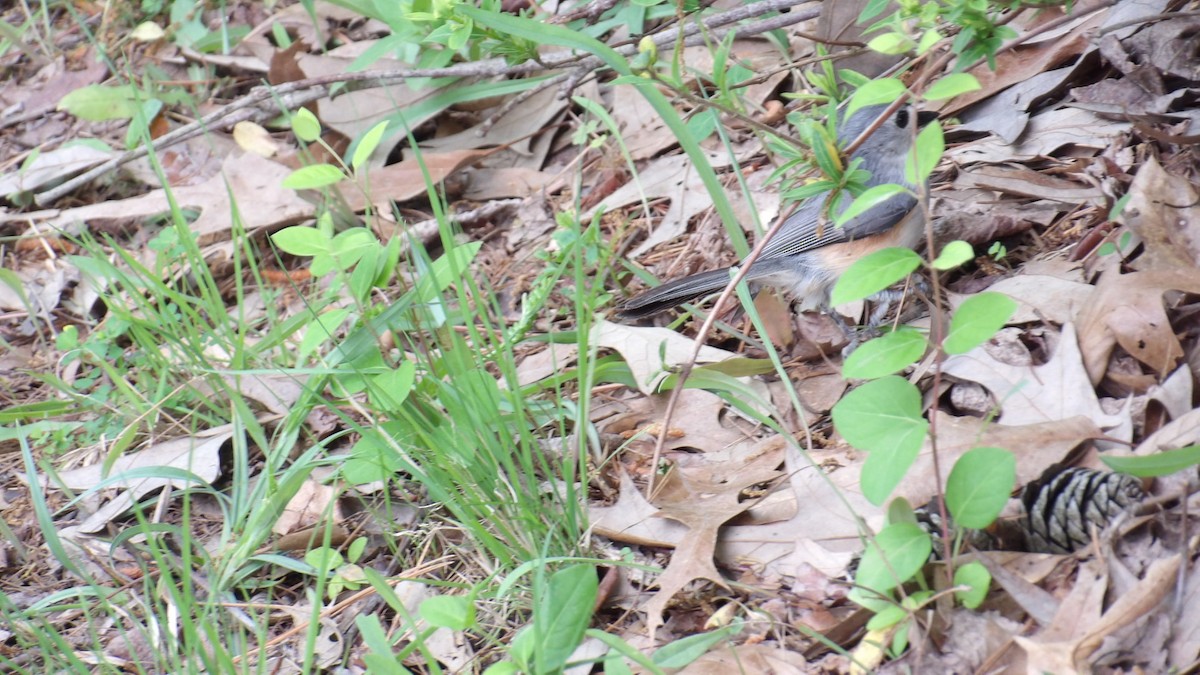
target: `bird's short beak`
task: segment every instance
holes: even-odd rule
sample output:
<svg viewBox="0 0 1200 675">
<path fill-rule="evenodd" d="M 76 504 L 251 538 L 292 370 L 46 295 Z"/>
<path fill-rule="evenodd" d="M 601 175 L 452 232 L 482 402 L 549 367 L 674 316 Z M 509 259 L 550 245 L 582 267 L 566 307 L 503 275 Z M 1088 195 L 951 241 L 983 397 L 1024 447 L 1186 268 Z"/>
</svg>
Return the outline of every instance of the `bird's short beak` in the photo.
<svg viewBox="0 0 1200 675">
<path fill-rule="evenodd" d="M 922 127 L 938 119 L 939 115 L 937 112 L 929 111 L 920 111 L 917 113 L 918 127 Z"/>
</svg>

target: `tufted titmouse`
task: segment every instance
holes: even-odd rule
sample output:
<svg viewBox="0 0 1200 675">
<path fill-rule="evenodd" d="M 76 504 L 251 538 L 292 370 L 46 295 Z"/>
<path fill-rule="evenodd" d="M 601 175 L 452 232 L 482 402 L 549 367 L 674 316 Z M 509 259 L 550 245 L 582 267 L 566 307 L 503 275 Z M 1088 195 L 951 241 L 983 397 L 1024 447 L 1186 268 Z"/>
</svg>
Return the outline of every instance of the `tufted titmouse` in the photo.
<svg viewBox="0 0 1200 675">
<path fill-rule="evenodd" d="M 821 219 L 827 195 L 807 200 L 795 211 L 765 247 L 746 275 L 746 281 L 786 289 L 798 298 L 815 298 L 824 303 L 834 283 L 849 266 L 863 256 L 888 247 L 916 248 L 922 240 L 924 219 L 915 197 L 908 193 L 899 193 L 838 227 Z M 850 157 L 863 159 L 859 167 L 871 173 L 867 187 L 892 183 L 914 188 L 905 178 L 905 167 L 913 145 L 916 128 L 937 119 L 936 113 L 916 111 L 906 104 L 890 116 Z M 644 292 L 624 303 L 618 310 L 623 317 L 634 318 L 648 316 L 722 289 L 730 280 L 729 267 L 673 280 Z M 838 130 L 839 143 L 843 146 L 853 141 L 880 116 L 887 105 L 862 107 L 840 124 Z M 842 207 L 843 211 L 851 200 L 845 199 Z"/>
</svg>

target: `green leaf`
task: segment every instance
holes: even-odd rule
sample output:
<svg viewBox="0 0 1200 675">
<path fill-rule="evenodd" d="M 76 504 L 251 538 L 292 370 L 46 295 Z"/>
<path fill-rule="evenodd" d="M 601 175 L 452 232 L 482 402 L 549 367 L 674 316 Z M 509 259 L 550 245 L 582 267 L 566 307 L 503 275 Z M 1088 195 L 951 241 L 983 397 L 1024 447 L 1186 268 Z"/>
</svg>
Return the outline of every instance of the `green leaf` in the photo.
<svg viewBox="0 0 1200 675">
<path fill-rule="evenodd" d="M 530 624 L 520 629 L 508 644 L 508 656 L 517 667 L 520 672 L 533 672 L 533 662 L 536 645 L 536 625 Z"/>
<path fill-rule="evenodd" d="M 686 123 L 689 133 L 693 138 L 700 139 L 706 139 L 715 131 L 719 122 L 719 117 L 715 110 L 707 110 L 693 116 Z"/>
<path fill-rule="evenodd" d="M 432 626 L 459 631 L 468 629 L 475 624 L 475 607 L 469 596 L 438 595 L 428 598 L 421 602 L 418 611 L 419 615 Z"/>
<path fill-rule="evenodd" d="M 1115 471 L 1142 478 L 1165 476 L 1180 471 L 1191 468 L 1200 463 L 1200 445 L 1192 445 L 1177 449 L 1164 451 L 1155 454 L 1143 456 L 1117 456 L 1101 455 L 1100 459 L 1107 465 Z"/>
<path fill-rule="evenodd" d="M 885 202 L 895 195 L 908 192 L 907 188 L 898 184 L 882 184 L 871 187 L 863 192 L 841 213 L 836 217 L 835 222 L 838 227 L 843 226 L 852 219 Z"/>
<path fill-rule="evenodd" d="M 92 121 L 101 121 L 117 119 L 132 119 L 142 109 L 142 103 L 151 97 L 139 93 L 137 89 L 131 85 L 118 86 L 88 85 L 72 91 L 59 100 L 57 110 L 65 111 L 81 119 Z"/>
<path fill-rule="evenodd" d="M 593 629 L 587 629 L 585 635 L 609 647 L 609 656 L 605 661 L 606 668 L 611 659 L 615 658 L 615 655 L 620 655 L 645 669 L 650 675 L 664 675 L 664 671 L 651 660 L 649 656 L 619 637 L 603 630 Z M 620 675 L 623 671 L 618 669 L 613 675 Z"/>
<path fill-rule="evenodd" d="M 548 586 L 535 611 L 533 628 L 536 636 L 533 657 L 538 673 L 552 673 L 560 671 L 581 641 L 592 615 L 598 589 L 598 579 L 595 566 L 580 564 L 562 569 L 551 575 Z"/>
<path fill-rule="evenodd" d="M 899 605 L 889 604 L 871 617 L 867 624 L 868 631 L 880 631 L 898 624 L 909 616 L 909 612 L 903 607 Z"/>
<path fill-rule="evenodd" d="M 948 243 L 944 246 L 938 256 L 931 264 L 934 269 L 942 271 L 953 269 L 973 259 L 974 253 L 972 246 L 967 242 L 960 240 L 956 240 Z"/>
<path fill-rule="evenodd" d="M 356 171 L 361 169 L 366 163 L 373 152 L 377 149 L 388 126 L 388 122 L 385 120 L 377 124 L 368 131 L 359 141 L 356 147 L 351 161 L 351 165 Z"/>
<path fill-rule="evenodd" d="M 885 450 L 891 448 L 902 427 L 907 427 L 909 432 L 917 431 L 920 423 L 926 422 L 921 417 L 921 399 L 919 390 L 904 378 L 893 376 L 888 376 L 864 384 L 845 395 L 831 411 L 835 428 L 854 447 L 868 451 Z M 925 431 L 920 428 L 922 438 Z"/>
<path fill-rule="evenodd" d="M 919 420 L 914 428 L 905 428 L 903 437 L 897 439 L 893 447 L 883 449 L 868 454 L 863 464 L 860 480 L 860 488 L 864 496 L 875 505 L 882 505 L 904 478 L 919 454 L 929 424 L 923 420 Z"/>
<path fill-rule="evenodd" d="M 351 313 L 351 309 L 347 307 L 328 310 L 308 322 L 304 329 L 304 334 L 298 347 L 295 356 L 297 364 L 303 365 L 317 348 L 335 338 L 339 333 L 339 329 Z"/>
<path fill-rule="evenodd" d="M 919 524 L 913 508 L 907 499 L 903 497 L 898 497 L 888 502 L 886 513 L 885 524 L 905 523 L 914 524 Z"/>
<path fill-rule="evenodd" d="M 924 99 L 932 101 L 947 99 L 972 91 L 981 90 L 981 85 L 975 77 L 968 73 L 953 73 L 942 78 L 929 87 L 924 94 Z"/>
<path fill-rule="evenodd" d="M 347 550 L 347 558 L 351 563 L 356 563 L 360 560 L 368 542 L 368 537 L 357 537 L 350 545 Z"/>
<path fill-rule="evenodd" d="M 605 657 L 603 663 L 602 672 L 606 675 L 634 675 L 634 671 L 629 666 L 626 658 L 622 655 L 614 651 L 610 651 Z"/>
<path fill-rule="evenodd" d="M 860 345 L 843 363 L 843 376 L 849 379 L 873 379 L 897 373 L 921 358 L 927 348 L 927 340 L 919 331 L 907 327 L 903 327 Z"/>
<path fill-rule="evenodd" d="M 516 675 L 521 672 L 517 664 L 510 661 L 499 661 L 489 666 L 483 671 L 484 675 Z"/>
<path fill-rule="evenodd" d="M 831 294 L 830 304 L 836 306 L 863 299 L 881 291 L 904 278 L 920 266 L 921 257 L 909 248 L 890 248 L 876 252 L 858 260 L 839 278 Z"/>
<path fill-rule="evenodd" d="M 919 131 L 912 153 L 906 162 L 906 179 L 912 184 L 923 184 L 927 179 L 939 162 L 945 149 L 943 130 L 939 121 L 932 121 Z"/>
<path fill-rule="evenodd" d="M 923 32 L 916 47 L 916 51 L 918 55 L 924 54 L 942 39 L 943 35 L 936 30 L 931 28 Z"/>
<path fill-rule="evenodd" d="M 742 357 L 732 357 L 723 361 L 706 364 L 694 368 L 693 372 L 703 371 L 716 372 L 732 377 L 745 377 L 764 374 L 774 371 L 774 364 L 768 359 L 761 359 Z"/>
<path fill-rule="evenodd" d="M 897 100 L 906 90 L 904 83 L 897 78 L 881 78 L 869 81 L 854 92 L 847 107 L 845 114 L 847 118 L 859 109 L 867 106 L 879 104 L 889 104 Z"/>
<path fill-rule="evenodd" d="M 956 592 L 955 595 L 964 606 L 970 609 L 977 609 L 986 598 L 992 577 L 986 567 L 978 561 L 965 564 L 956 569 L 954 579 L 954 586 L 970 586 L 969 590 Z"/>
<path fill-rule="evenodd" d="M 338 183 L 346 177 L 338 167 L 328 164 L 318 164 L 299 168 L 293 172 L 282 181 L 283 187 L 294 190 L 309 189 L 316 189 Z"/>
<path fill-rule="evenodd" d="M 654 664 L 662 668 L 670 669 L 683 668 L 705 654 L 715 645 L 741 632 L 744 626 L 743 622 L 739 622 L 714 631 L 689 636 L 667 644 L 655 651 L 652 657 Z"/>
<path fill-rule="evenodd" d="M 317 228 L 305 226 L 292 226 L 283 229 L 271 235 L 272 242 L 284 252 L 292 255 L 309 257 L 330 252 L 331 241 L 327 235 Z"/>
<path fill-rule="evenodd" d="M 434 285 L 432 294 L 440 293 L 469 273 L 470 265 L 482 246 L 482 242 L 474 241 L 459 245 L 445 253 L 432 263 L 430 274 L 424 275 L 418 285 L 418 295 L 422 301 L 428 302 L 432 298 L 426 295 L 428 291 L 426 287 L 430 280 Z"/>
<path fill-rule="evenodd" d="M 401 664 L 393 653 L 393 648 L 376 614 L 359 614 L 354 617 L 355 624 L 363 641 L 370 651 L 363 656 L 364 663 L 368 664 L 368 670 L 373 674 L 378 673 L 382 675 L 400 675 L 410 673 Z"/>
<path fill-rule="evenodd" d="M 899 32 L 892 32 L 880 35 L 869 41 L 867 45 L 869 49 L 883 54 L 892 55 L 897 55 L 904 54 L 912 50 L 916 47 L 916 43 L 909 37 Z"/>
<path fill-rule="evenodd" d="M 879 594 L 886 593 L 913 578 L 927 562 L 932 551 L 932 542 L 930 536 L 918 526 L 907 523 L 897 523 L 885 527 L 866 548 L 855 576 L 855 587 L 850 594 L 850 599 L 869 608 L 881 605 Z"/>
<path fill-rule="evenodd" d="M 313 567 L 318 573 L 322 573 L 330 571 L 341 565 L 345 562 L 341 553 L 334 549 L 322 546 L 308 551 L 304 556 L 304 561 Z"/>
<path fill-rule="evenodd" d="M 999 329 L 1003 327 L 1016 310 L 1016 302 L 1004 294 L 992 292 L 984 292 L 971 297 L 964 301 L 955 312 L 951 320 L 948 334 L 943 344 L 943 350 L 948 354 L 963 354 L 991 339 Z"/>
<path fill-rule="evenodd" d="M 861 480 L 862 493 L 873 503 L 882 504 L 908 470 L 922 446 L 929 424 L 921 416 L 921 396 L 915 386 L 900 377 L 888 376 L 864 384 L 843 397 L 831 411 L 835 428 L 851 445 L 870 453 L 864 465 Z"/>
<path fill-rule="evenodd" d="M 812 128 L 813 132 L 808 140 L 813 153 L 813 158 L 818 167 L 825 176 L 836 179 L 841 175 L 845 168 L 837 151 L 836 143 L 823 125 L 815 124 Z"/>
<path fill-rule="evenodd" d="M 884 11 L 888 6 L 890 0 L 868 0 L 867 4 L 862 10 L 856 22 L 860 25 L 870 20 Z"/>
<path fill-rule="evenodd" d="M 370 399 L 375 408 L 381 410 L 389 412 L 399 412 L 402 408 L 402 404 L 412 390 L 415 379 L 415 362 L 407 360 L 400 363 L 396 368 L 374 376 L 371 380 Z"/>
<path fill-rule="evenodd" d="M 0 283 L 8 286 L 11 291 L 16 294 L 18 298 L 26 308 L 30 307 L 23 280 L 20 277 L 15 271 L 5 268 L 0 268 Z"/>
<path fill-rule="evenodd" d="M 320 124 L 316 117 L 306 108 L 300 108 L 292 117 L 291 122 L 293 131 L 301 141 L 308 142 L 312 142 L 316 140 L 320 137 Z"/>
<path fill-rule="evenodd" d="M 1012 453 L 1004 449 L 992 447 L 977 447 L 968 451 L 956 461 L 947 481 L 945 497 L 947 507 L 957 525 L 974 529 L 984 529 L 993 523 L 1009 500 L 1016 478 L 1016 459 Z"/>
<path fill-rule="evenodd" d="M 1120 217 L 1131 198 L 1133 193 L 1130 192 L 1125 194 L 1117 200 L 1114 203 L 1108 215 L 1108 220 L 1115 221 Z"/>
</svg>

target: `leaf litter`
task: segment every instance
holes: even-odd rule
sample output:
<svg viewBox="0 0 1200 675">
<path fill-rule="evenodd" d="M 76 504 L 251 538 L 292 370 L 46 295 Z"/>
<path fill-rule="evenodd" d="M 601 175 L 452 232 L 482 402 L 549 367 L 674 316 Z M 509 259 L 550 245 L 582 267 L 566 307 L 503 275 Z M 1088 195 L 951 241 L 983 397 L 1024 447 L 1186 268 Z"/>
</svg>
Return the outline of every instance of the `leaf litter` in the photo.
<svg viewBox="0 0 1200 675">
<path fill-rule="evenodd" d="M 1200 351 L 1196 319 L 1200 261 L 1197 180 L 1197 70 L 1194 16 L 1172 17 L 1170 2 L 1081 3 L 1074 18 L 999 56 L 997 69 L 972 68 L 984 87 L 942 107 L 961 120 L 936 182 L 934 210 L 941 238 L 1009 242 L 1009 257 L 978 258 L 975 269 L 950 280 L 964 297 L 987 287 L 1018 299 L 1021 308 L 996 341 L 943 363 L 946 391 L 929 391 L 932 402 L 960 387 L 984 394 L 1000 412 L 995 422 L 934 406 L 942 466 L 980 443 L 1011 449 L 1018 455 L 1019 485 L 1082 453 L 1096 466 L 1096 448 L 1143 455 L 1200 441 L 1194 401 Z M 653 495 L 642 492 L 652 471 L 647 432 L 661 426 L 664 395 L 656 393 L 689 351 L 676 331 L 603 322 L 593 340 L 626 362 L 638 389 L 612 393 L 613 406 L 597 406 L 594 420 L 604 434 L 631 430 L 613 467 L 597 475 L 611 501 L 592 504 L 595 546 L 629 545 L 653 551 L 665 569 L 656 579 L 625 579 L 626 597 L 613 603 L 636 611 L 611 629 L 646 647 L 698 630 L 717 605 L 741 603 L 783 625 L 806 624 L 853 645 L 863 613 L 846 601 L 841 575 L 861 548 L 862 523 L 877 531 L 885 516 L 858 489 L 863 455 L 839 442 L 823 415 L 830 403 L 813 405 L 805 419 L 784 416 L 786 433 L 809 438 L 807 455 L 714 394 L 690 389 L 671 423 L 665 462 L 672 468 Z M 1200 660 L 1200 615 L 1193 564 L 1195 544 L 1186 539 L 1190 481 L 1151 493 L 1173 507 L 1118 538 L 1110 533 L 1076 556 L 980 551 L 1002 592 L 1025 612 L 1015 614 L 998 599 L 980 614 L 960 611 L 925 626 L 930 642 L 880 669 L 921 672 L 1121 672 L 1183 668 Z M 494 121 L 432 105 L 409 122 L 442 129 L 422 155 L 386 165 L 379 156 L 367 185 L 341 186 L 351 211 L 423 198 L 423 170 L 439 178 L 487 176 L 472 188 L 477 199 L 525 198 L 543 219 L 572 196 L 561 176 L 572 160 L 550 130 L 572 124 L 566 102 L 545 91 Z M 608 194 L 603 207 L 640 219 L 643 230 L 607 229 L 626 238 L 612 244 L 661 274 L 678 275 L 679 250 L 715 266 L 711 202 L 670 133 L 627 86 L 603 91 L 638 160 L 638 175 Z M 42 244 L 7 254 L 23 293 L 4 294 L 3 338 L 23 348 L 21 365 L 4 364 L 5 403 L 19 403 L 23 371 L 45 369 L 47 349 L 30 350 L 26 313 L 90 311 L 72 264 L 57 253 L 52 233 L 110 226 L 134 228 L 167 208 L 165 193 L 142 171 L 127 174 L 151 188 L 140 196 L 82 193 L 76 205 L 41 211 L 5 210 L 0 227 Z M 169 175 L 179 204 L 199 210 L 193 229 L 213 251 L 230 244 L 233 203 L 250 234 L 308 220 L 314 205 L 278 185 L 298 147 L 270 157 L 234 150 L 229 142 L 201 176 Z M 736 667 L 754 672 L 849 672 L 847 661 L 799 635 L 764 635 L 693 662 L 691 673 Z M 398 86 L 361 91 L 316 105 L 321 121 L 348 140 L 404 105 L 418 104 L 445 91 Z M 114 467 L 177 467 L 210 484 L 218 480 L 226 431 L 167 439 L 118 458 Z M 71 135 L 61 117 L 39 132 L 26 118 L 4 126 L 50 148 L 34 172 L 10 169 L 0 180 L 12 193 L 38 188 L 95 160 L 48 147 Z M 186 480 L 107 484 L 107 497 L 86 508 L 72 534 L 97 554 L 103 549 L 85 535 L 120 521 L 131 502 L 156 490 L 188 489 Z M 523 288 L 551 231 L 490 240 L 484 255 L 524 264 L 495 265 L 494 286 Z M 41 87 L 27 103 L 39 109 L 102 75 L 88 66 L 56 81 L 45 69 L 0 91 L 6 103 L 27 83 Z M 310 30 L 310 20 L 293 7 L 266 18 L 227 67 L 266 74 L 278 50 L 261 38 L 269 19 L 291 16 L 297 30 Z M 296 78 L 343 72 L 372 42 L 363 38 L 342 52 L 304 53 L 293 59 Z M 922 505 L 937 493 L 928 444 L 897 494 Z M 845 380 L 815 373 L 813 364 L 789 363 L 789 373 L 810 386 L 806 399 L 834 401 L 845 391 Z M 282 534 L 326 509 L 331 496 L 305 490 L 276 526 Z M 246 381 L 246 395 L 280 414 L 299 396 L 258 378 Z M 97 465 L 61 472 L 46 489 L 94 490 L 103 476 Z M 708 148 L 713 166 L 758 186 L 771 167 L 740 166 L 714 144 Z M 582 357 L 532 352 L 526 359 L 524 383 L 553 376 L 556 363 Z M 723 338 L 704 348 L 705 361 L 764 356 L 758 348 Z M 735 378 L 768 410 L 778 385 L 770 376 L 747 374 Z M 474 654 L 446 633 L 437 648 L 441 662 L 464 668 Z M 782 69 L 751 92 L 751 104 L 766 109 L 787 77 Z M 733 44 L 765 71 L 773 53 L 759 40 L 744 37 Z M 756 189 L 752 201 L 766 223 L 779 212 L 775 195 Z M 345 20 L 331 5 L 317 4 L 327 28 Z M 1052 11 L 1019 28 L 1033 32 L 1052 23 Z M 758 150 L 744 138 L 736 162 L 747 162 Z M 1156 404 L 1168 411 L 1156 428 L 1146 412 Z M 223 60 L 182 49 L 182 58 Z M 1110 219 L 1116 200 L 1127 193 L 1130 200 Z M 17 514 L 23 505 L 8 500 L 3 510 Z"/>
</svg>

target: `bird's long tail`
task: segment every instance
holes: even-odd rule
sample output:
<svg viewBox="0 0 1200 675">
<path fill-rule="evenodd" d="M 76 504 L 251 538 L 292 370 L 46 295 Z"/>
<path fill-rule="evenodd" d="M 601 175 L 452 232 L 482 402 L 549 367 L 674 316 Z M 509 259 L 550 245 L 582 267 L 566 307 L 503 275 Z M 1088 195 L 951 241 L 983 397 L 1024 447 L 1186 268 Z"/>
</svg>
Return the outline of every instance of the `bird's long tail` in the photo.
<svg viewBox="0 0 1200 675">
<path fill-rule="evenodd" d="M 730 281 L 730 268 L 723 268 L 670 281 L 644 292 L 622 304 L 617 310 L 622 317 L 635 319 L 649 316 L 723 289 Z"/>
</svg>

